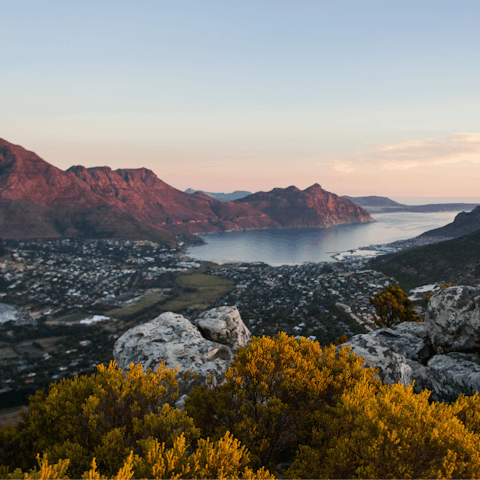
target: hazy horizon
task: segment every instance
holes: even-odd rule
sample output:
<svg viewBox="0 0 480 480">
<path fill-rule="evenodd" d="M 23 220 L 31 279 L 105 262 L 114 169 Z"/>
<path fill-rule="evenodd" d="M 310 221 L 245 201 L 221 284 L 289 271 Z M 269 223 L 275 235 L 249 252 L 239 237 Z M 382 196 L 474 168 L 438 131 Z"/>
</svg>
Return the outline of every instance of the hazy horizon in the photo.
<svg viewBox="0 0 480 480">
<path fill-rule="evenodd" d="M 258 190 L 295 185 L 302 190 L 315 183 L 332 192 L 354 196 L 378 195 L 396 198 L 419 196 L 448 198 L 477 197 L 480 172 L 480 95 L 477 80 L 480 76 L 480 64 L 474 60 L 480 48 L 479 26 L 480 3 L 475 1 L 367 2 L 268 1 L 223 2 L 219 0 L 146 1 L 136 4 L 123 0 L 71 2 L 26 0 L 2 5 L 2 77 L 0 81 L 0 137 L 33 151 L 52 164 L 64 170 L 74 165 L 126 168 L 147 167 L 179 191 L 190 187 L 210 191 Z"/>
</svg>

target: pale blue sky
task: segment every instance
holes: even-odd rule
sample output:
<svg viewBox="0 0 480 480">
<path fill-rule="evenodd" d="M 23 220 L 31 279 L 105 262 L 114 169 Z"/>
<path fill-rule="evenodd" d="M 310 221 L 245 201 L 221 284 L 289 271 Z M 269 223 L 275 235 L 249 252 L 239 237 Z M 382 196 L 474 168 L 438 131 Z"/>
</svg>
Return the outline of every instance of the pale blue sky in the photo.
<svg viewBox="0 0 480 480">
<path fill-rule="evenodd" d="M 64 169 L 73 164 L 152 168 L 159 177 L 181 190 L 189 187 L 213 191 L 256 190 L 295 185 L 304 188 L 316 182 L 335 193 L 357 195 L 378 194 L 394 196 L 475 196 L 480 175 L 480 33 L 480 1 L 448 1 L 226 1 L 41 1 L 0 1 L 1 22 L 0 137 L 37 152 L 46 160 Z M 458 137 L 459 132 L 478 135 Z"/>
</svg>

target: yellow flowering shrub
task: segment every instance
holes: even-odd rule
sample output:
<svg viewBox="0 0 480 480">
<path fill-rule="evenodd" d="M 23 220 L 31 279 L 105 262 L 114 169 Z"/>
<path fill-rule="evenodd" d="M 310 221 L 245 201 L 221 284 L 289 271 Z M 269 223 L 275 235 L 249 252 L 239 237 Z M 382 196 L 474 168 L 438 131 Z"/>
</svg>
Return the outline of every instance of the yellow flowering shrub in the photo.
<svg viewBox="0 0 480 480">
<path fill-rule="evenodd" d="M 474 395 L 469 397 L 461 394 L 456 401 L 452 404 L 455 414 L 465 425 L 468 430 L 475 433 L 480 434 L 480 397 L 478 391 Z"/>
<path fill-rule="evenodd" d="M 112 362 L 109 366 L 99 365 L 97 374 L 66 379 L 50 385 L 49 392 L 38 391 L 30 400 L 28 413 L 23 414 L 23 420 L 16 428 L 8 427 L 0 433 L 0 464 L 13 468 L 30 469 L 34 467 L 37 453 L 46 454 L 52 463 L 62 459 L 70 459 L 68 474 L 78 478 L 89 468 L 94 457 L 107 476 L 115 475 L 131 451 L 136 449 L 139 440 L 153 438 L 171 447 L 175 438 L 182 434 L 190 441 L 197 438 L 199 433 L 190 417 L 172 406 L 179 393 L 174 371 L 161 364 L 156 371 L 143 372 L 140 365 L 131 365 L 129 371 L 123 372 Z"/>
<path fill-rule="evenodd" d="M 402 385 L 382 386 L 378 391 L 366 383 L 360 383 L 341 396 L 337 405 L 325 412 L 322 421 L 314 432 L 310 445 L 302 445 L 293 464 L 285 476 L 292 478 L 471 478 L 480 476 L 480 454 L 478 447 L 480 438 L 477 434 L 468 431 L 464 424 L 455 416 L 455 407 L 440 403 L 428 403 L 429 392 L 414 394 L 413 388 Z"/>
<path fill-rule="evenodd" d="M 287 457 L 292 458 L 299 444 L 307 440 L 319 414 L 326 405 L 334 405 L 337 397 L 361 380 L 375 387 L 380 385 L 379 381 L 373 379 L 375 370 L 362 368 L 363 360 L 344 349 L 337 352 L 333 346 L 322 349 L 318 343 L 303 338 L 297 339 L 280 332 L 277 337 L 254 337 L 248 348 L 240 349 L 226 375 L 226 382 L 219 387 L 203 386 L 192 391 L 185 405 L 186 412 L 192 417 L 204 436 L 219 438 L 228 430 L 249 449 L 254 466 L 270 466 Z"/>
<path fill-rule="evenodd" d="M 265 468 L 255 471 L 249 468 L 249 455 L 245 448 L 228 433 L 218 440 L 203 439 L 199 440 L 196 450 L 192 450 L 183 433 L 173 440 L 173 448 L 166 448 L 165 443 L 160 444 L 157 440 L 150 438 L 142 442 L 142 455 L 135 454 L 131 451 L 116 474 L 106 475 L 98 469 L 96 458 L 92 458 L 91 467 L 81 475 L 81 479 L 96 480 L 114 478 L 120 480 L 128 480 L 134 478 L 165 479 L 275 479 Z M 7 470 L 0 470 L 3 479 L 60 479 L 67 478 L 67 472 L 70 460 L 60 460 L 55 464 L 49 464 L 47 454 L 41 459 L 37 454 L 38 468 L 34 468 L 25 473 L 19 468 L 9 474 Z"/>
</svg>

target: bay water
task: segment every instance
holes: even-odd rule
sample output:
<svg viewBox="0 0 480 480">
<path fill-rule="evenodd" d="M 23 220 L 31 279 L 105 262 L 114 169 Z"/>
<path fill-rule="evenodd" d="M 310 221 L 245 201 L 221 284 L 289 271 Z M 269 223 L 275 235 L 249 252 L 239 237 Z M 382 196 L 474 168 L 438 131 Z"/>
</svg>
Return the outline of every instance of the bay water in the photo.
<svg viewBox="0 0 480 480">
<path fill-rule="evenodd" d="M 322 229 L 307 228 L 297 229 L 275 229 L 225 232 L 217 232 L 200 236 L 206 243 L 205 245 L 190 247 L 187 252 L 187 256 L 200 260 L 212 261 L 217 263 L 238 262 L 262 262 L 272 265 L 293 265 L 308 262 L 326 262 L 336 261 L 330 256 L 334 253 L 357 249 L 361 247 L 390 243 L 395 241 L 413 238 L 429 230 L 441 227 L 452 222 L 458 212 L 418 213 L 401 212 L 393 213 L 372 214 L 376 223 L 345 225 Z"/>
</svg>

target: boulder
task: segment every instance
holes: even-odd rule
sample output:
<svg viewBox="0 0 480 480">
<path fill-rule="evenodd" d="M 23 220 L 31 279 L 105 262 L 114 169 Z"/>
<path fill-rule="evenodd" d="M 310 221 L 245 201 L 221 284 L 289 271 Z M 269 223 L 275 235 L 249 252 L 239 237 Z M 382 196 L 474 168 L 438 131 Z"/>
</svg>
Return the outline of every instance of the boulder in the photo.
<svg viewBox="0 0 480 480">
<path fill-rule="evenodd" d="M 384 328 L 371 332 L 369 336 L 385 343 L 395 352 L 411 360 L 422 362 L 426 362 L 434 353 L 425 323 L 421 322 L 404 322 L 392 328 Z"/>
<path fill-rule="evenodd" d="M 243 322 L 236 306 L 226 306 L 213 309 L 202 313 L 193 323 L 197 326 L 201 333 L 206 339 L 226 345 L 227 345 L 235 351 L 240 347 L 244 347 L 248 345 L 251 340 L 251 333 Z"/>
<path fill-rule="evenodd" d="M 428 363 L 428 367 L 445 375 L 446 379 L 446 383 L 451 385 L 458 392 L 455 396 L 455 399 L 461 392 L 467 395 L 471 395 L 480 390 L 480 356 L 476 354 L 471 354 L 455 352 L 446 354 L 436 355 L 431 358 Z"/>
<path fill-rule="evenodd" d="M 424 390 L 430 390 L 432 401 L 454 401 L 461 393 L 472 395 L 480 389 L 480 356 L 473 352 L 480 352 L 480 288 L 465 286 L 447 288 L 438 292 L 430 298 L 425 323 L 412 323 L 406 322 L 390 328 L 383 328 L 367 334 L 354 336 L 345 345 L 351 346 L 354 353 L 364 358 L 366 366 L 379 369 L 378 377 L 385 383 L 390 384 L 398 382 L 410 385 L 414 382 L 414 391 L 418 393 Z"/>
<path fill-rule="evenodd" d="M 435 352 L 439 354 L 451 352 L 465 352 L 480 348 L 480 298 L 480 288 L 466 286 L 458 286 L 445 289 L 431 297 L 428 306 L 425 322 Z"/>
<path fill-rule="evenodd" d="M 214 382 L 222 382 L 225 373 L 233 359 L 233 353 L 230 347 L 221 343 L 212 341 L 203 337 L 199 329 L 181 315 L 170 312 L 166 312 L 151 321 L 128 330 L 118 339 L 114 346 L 114 357 L 119 367 L 127 370 L 130 363 L 141 364 L 145 370 L 149 368 L 155 369 L 161 361 L 165 361 L 167 368 L 173 368 L 178 367 L 180 372 L 191 371 L 200 375 L 200 381 L 204 383 L 209 376 L 213 375 Z M 215 309 L 212 309 L 210 317 L 214 318 Z M 236 326 L 241 322 L 241 318 L 239 318 Z M 235 337 L 231 333 L 230 338 Z"/>
<path fill-rule="evenodd" d="M 423 390 L 429 390 L 433 401 L 454 401 L 462 391 L 459 384 L 449 372 L 442 368 L 437 368 L 436 364 L 423 365 L 418 359 L 426 360 L 422 353 L 428 349 L 428 341 L 425 328 L 421 328 L 423 324 L 406 322 L 395 327 L 382 329 L 366 334 L 353 336 L 345 345 L 352 347 L 352 352 L 363 358 L 365 366 L 378 369 L 378 378 L 387 384 L 402 383 L 408 386 L 414 384 L 414 392 L 419 393 Z M 415 332 L 419 333 L 419 337 L 415 337 Z"/>
<path fill-rule="evenodd" d="M 430 400 L 435 401 L 453 401 L 458 397 L 461 392 L 457 384 L 448 374 L 448 372 L 424 365 L 415 361 L 406 359 L 412 370 L 412 376 L 414 380 L 414 392 L 419 393 L 424 390 L 431 391 Z"/>
<path fill-rule="evenodd" d="M 352 353 L 356 354 L 364 359 L 364 366 L 378 369 L 378 377 L 386 384 L 402 383 L 409 386 L 413 382 L 412 369 L 404 356 L 394 352 L 387 344 L 379 339 L 374 337 L 370 334 L 361 334 L 353 337 L 346 343 L 338 347 L 348 346 L 352 348 Z"/>
</svg>

